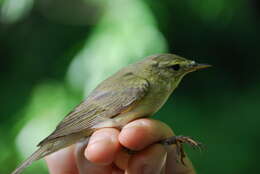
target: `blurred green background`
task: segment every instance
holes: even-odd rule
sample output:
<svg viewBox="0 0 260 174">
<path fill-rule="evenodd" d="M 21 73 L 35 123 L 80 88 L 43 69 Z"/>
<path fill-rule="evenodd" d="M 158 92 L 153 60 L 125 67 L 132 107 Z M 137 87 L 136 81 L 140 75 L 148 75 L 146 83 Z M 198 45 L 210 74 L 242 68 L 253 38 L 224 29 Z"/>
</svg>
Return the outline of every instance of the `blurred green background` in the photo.
<svg viewBox="0 0 260 174">
<path fill-rule="evenodd" d="M 36 144 L 53 130 L 58 122 L 76 105 L 101 81 L 122 67 L 151 54 L 169 52 L 202 62 L 212 64 L 213 68 L 188 75 L 166 104 L 154 117 L 164 121 L 172 127 L 176 134 L 188 135 L 201 141 L 207 146 L 206 150 L 200 153 L 189 148 L 185 148 L 199 173 L 210 174 L 231 174 L 258 173 L 260 169 L 258 162 L 260 140 L 259 136 L 260 110 L 260 79 L 259 38 L 260 20 L 260 2 L 256 0 L 190 0 L 186 1 L 174 0 L 164 0 L 160 1 L 148 0 L 55 0 L 0 0 L 0 43 L 1 97 L 0 104 L 1 108 L 0 127 L 0 174 L 10 173 L 24 158 L 29 156 L 36 148 Z M 35 163 L 23 173 L 27 174 L 40 173 L 48 173 L 42 160 Z"/>
</svg>

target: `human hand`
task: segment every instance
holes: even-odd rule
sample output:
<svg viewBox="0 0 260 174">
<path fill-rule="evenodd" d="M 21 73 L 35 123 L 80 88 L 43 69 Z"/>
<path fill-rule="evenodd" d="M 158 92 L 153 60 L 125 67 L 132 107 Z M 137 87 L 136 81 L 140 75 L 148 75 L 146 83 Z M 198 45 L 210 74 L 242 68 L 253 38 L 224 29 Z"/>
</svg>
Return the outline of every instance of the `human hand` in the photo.
<svg viewBox="0 0 260 174">
<path fill-rule="evenodd" d="M 173 145 L 166 147 L 155 142 L 174 135 L 171 128 L 162 122 L 155 120 L 144 118 L 142 119 L 135 120 L 124 126 L 121 131 L 114 128 L 104 128 L 96 131 L 91 137 L 87 146 L 85 142 L 74 145 L 61 150 L 46 157 L 48 167 L 51 174 L 81 174 L 85 173 L 90 174 L 164 174 L 195 174 L 195 172 L 190 161 L 186 158 L 184 159 L 186 166 L 184 166 L 180 163 L 176 162 L 176 153 L 175 146 Z M 133 150 L 138 152 L 131 155 L 124 151 L 123 147 Z"/>
</svg>

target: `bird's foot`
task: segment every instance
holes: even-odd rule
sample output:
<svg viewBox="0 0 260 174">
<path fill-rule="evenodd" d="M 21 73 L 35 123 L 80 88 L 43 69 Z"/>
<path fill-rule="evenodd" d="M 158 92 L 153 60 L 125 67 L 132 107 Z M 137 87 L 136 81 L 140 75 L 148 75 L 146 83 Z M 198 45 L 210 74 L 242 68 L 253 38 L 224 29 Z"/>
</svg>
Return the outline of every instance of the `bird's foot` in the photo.
<svg viewBox="0 0 260 174">
<path fill-rule="evenodd" d="M 185 156 L 186 156 L 183 149 L 183 145 L 184 143 L 189 144 L 193 149 L 197 149 L 196 148 L 200 150 L 202 149 L 202 144 L 199 142 L 197 142 L 191 138 L 186 136 L 174 136 L 167 138 L 160 141 L 159 142 L 160 144 L 165 145 L 176 145 L 176 148 L 177 162 L 183 163 L 181 164 L 185 165 L 184 160 Z"/>
<path fill-rule="evenodd" d="M 167 138 L 160 141 L 158 143 L 163 145 L 166 146 L 172 145 L 176 145 L 176 148 L 177 162 L 183 163 L 181 164 L 185 165 L 184 159 L 186 155 L 185 154 L 183 148 L 183 143 L 188 144 L 194 149 L 198 148 L 201 152 L 201 150 L 203 147 L 201 143 L 196 141 L 189 137 L 185 136 L 174 136 Z M 124 151 L 131 155 L 136 153 L 137 151 L 132 150 L 125 147 L 123 147 L 123 151 Z"/>
</svg>

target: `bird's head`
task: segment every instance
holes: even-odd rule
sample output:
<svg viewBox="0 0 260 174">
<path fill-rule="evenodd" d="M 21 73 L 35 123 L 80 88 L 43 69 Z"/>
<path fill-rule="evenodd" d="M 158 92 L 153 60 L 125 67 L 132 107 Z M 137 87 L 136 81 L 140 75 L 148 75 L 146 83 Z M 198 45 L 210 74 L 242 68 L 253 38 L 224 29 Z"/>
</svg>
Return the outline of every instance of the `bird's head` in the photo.
<svg viewBox="0 0 260 174">
<path fill-rule="evenodd" d="M 149 74 L 154 77 L 155 75 L 160 78 L 165 80 L 170 81 L 173 83 L 179 83 L 183 76 L 191 72 L 209 67 L 211 66 L 207 64 L 201 64 L 196 62 L 192 60 L 187 59 L 174 54 L 160 54 L 158 55 L 150 56 L 140 62 L 145 69 L 145 72 Z"/>
</svg>

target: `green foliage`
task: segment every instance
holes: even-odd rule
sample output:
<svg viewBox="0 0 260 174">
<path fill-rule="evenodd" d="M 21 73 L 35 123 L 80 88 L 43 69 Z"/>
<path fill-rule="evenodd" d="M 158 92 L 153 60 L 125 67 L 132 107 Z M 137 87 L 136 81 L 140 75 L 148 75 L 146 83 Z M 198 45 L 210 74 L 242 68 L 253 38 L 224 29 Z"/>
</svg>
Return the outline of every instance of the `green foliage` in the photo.
<svg viewBox="0 0 260 174">
<path fill-rule="evenodd" d="M 41 2 L 30 0 L 2 0 L 0 4 L 0 24 L 1 88 L 0 147 L 0 173 L 9 173 L 23 159 L 35 149 L 38 142 L 55 128 L 56 124 L 102 80 L 123 66 L 151 54 L 163 52 L 170 52 L 213 65 L 211 69 L 188 75 L 167 103 L 155 117 L 164 121 L 172 127 L 176 134 L 189 135 L 201 141 L 207 146 L 206 150 L 200 153 L 186 148 L 189 155 L 199 173 L 236 173 L 236 174 L 259 171 L 259 167 L 256 163 L 258 158 L 260 112 L 259 107 L 260 89 L 259 72 L 259 41 L 258 32 L 260 25 L 258 18 L 260 12 L 256 2 L 254 7 L 253 1 L 233 0 L 204 0 L 176 1 L 170 0 L 160 1 L 148 0 L 144 1 L 136 0 L 121 1 L 117 0 L 101 1 L 69 0 Z M 24 172 L 27 173 L 48 173 L 42 162 L 38 162 Z"/>
</svg>

